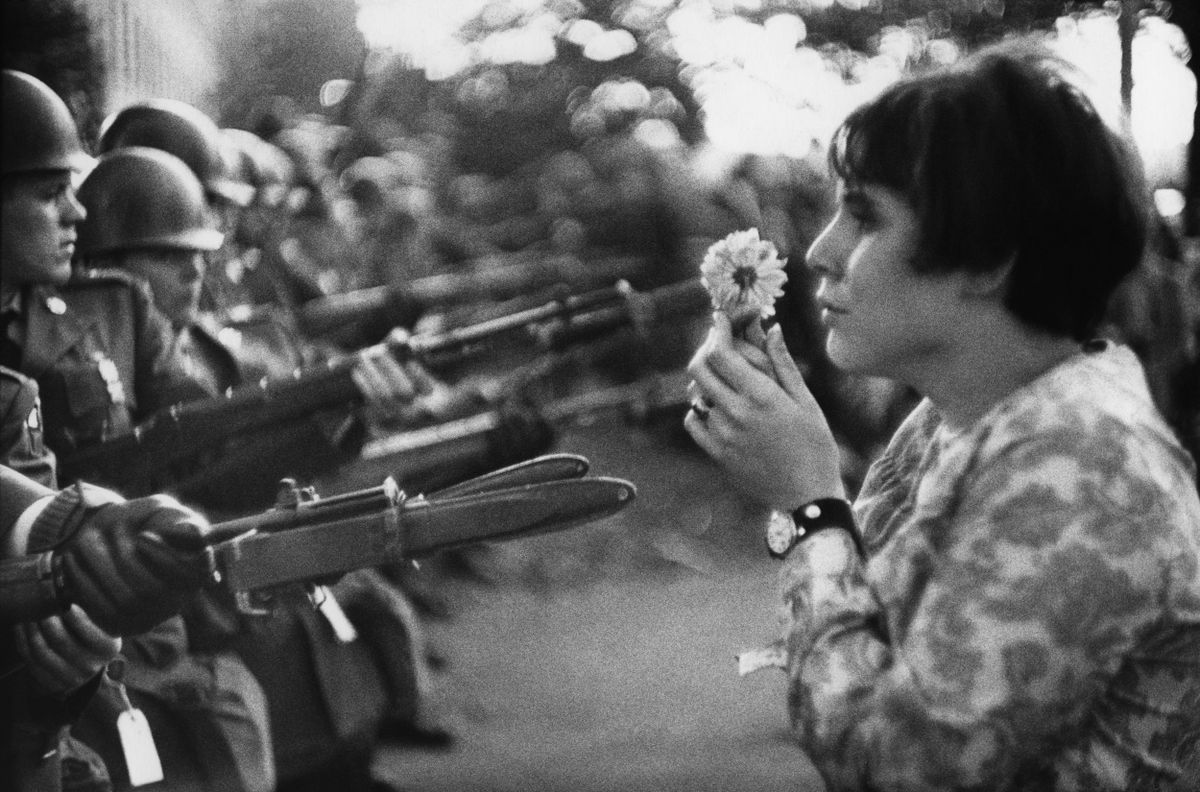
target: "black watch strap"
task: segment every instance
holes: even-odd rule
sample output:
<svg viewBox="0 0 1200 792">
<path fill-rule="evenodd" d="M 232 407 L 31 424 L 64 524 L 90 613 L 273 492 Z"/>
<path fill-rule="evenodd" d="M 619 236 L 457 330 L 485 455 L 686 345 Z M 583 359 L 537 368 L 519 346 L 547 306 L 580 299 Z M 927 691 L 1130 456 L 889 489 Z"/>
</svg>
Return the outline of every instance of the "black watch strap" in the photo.
<svg viewBox="0 0 1200 792">
<path fill-rule="evenodd" d="M 821 498 L 805 504 L 786 516 L 778 515 L 786 519 L 790 516 L 791 523 L 794 528 L 790 541 L 785 545 L 779 541 L 778 537 L 768 540 L 768 547 L 772 555 L 778 558 L 783 558 L 798 544 L 806 538 L 822 530 L 833 528 L 844 530 L 849 533 L 861 558 L 865 558 L 864 547 L 856 523 L 852 507 L 848 500 L 840 498 Z"/>
</svg>

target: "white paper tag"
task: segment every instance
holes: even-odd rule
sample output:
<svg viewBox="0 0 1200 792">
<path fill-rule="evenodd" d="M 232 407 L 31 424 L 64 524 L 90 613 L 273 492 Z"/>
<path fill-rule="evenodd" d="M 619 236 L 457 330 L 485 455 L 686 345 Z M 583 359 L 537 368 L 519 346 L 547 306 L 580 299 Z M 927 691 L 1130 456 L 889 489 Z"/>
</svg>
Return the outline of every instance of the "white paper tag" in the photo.
<svg viewBox="0 0 1200 792">
<path fill-rule="evenodd" d="M 330 590 L 325 586 L 318 586 L 313 594 L 314 600 L 318 609 L 328 622 L 333 630 L 339 642 L 345 644 L 355 641 L 358 637 L 357 631 Z"/>
<path fill-rule="evenodd" d="M 117 726 L 131 785 L 136 787 L 165 780 L 160 760 L 149 725 L 143 713 L 138 708 L 129 708 L 118 714 Z"/>
<path fill-rule="evenodd" d="M 787 653 L 785 648 L 777 643 L 769 646 L 743 652 L 737 655 L 739 677 L 762 669 L 774 667 L 787 669 Z"/>
</svg>

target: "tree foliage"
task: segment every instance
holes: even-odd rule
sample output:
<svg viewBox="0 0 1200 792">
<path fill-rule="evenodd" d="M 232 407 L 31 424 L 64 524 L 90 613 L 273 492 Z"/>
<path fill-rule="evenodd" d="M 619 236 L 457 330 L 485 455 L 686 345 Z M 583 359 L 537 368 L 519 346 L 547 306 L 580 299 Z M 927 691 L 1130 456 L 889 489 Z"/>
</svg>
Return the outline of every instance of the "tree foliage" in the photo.
<svg viewBox="0 0 1200 792">
<path fill-rule="evenodd" d="M 547 0 L 539 7 L 502 0 L 493 0 L 458 30 L 460 38 L 479 47 L 500 34 L 545 23 L 547 14 L 558 18 L 562 26 L 554 38 L 556 57 L 545 63 L 478 61 L 446 81 L 423 81 L 420 71 L 399 60 L 369 79 L 357 109 L 355 126 L 372 130 L 379 145 L 389 134 L 418 133 L 428 128 L 431 119 L 451 119 L 464 167 L 492 172 L 509 170 L 544 152 L 577 146 L 582 135 L 616 132 L 657 113 L 675 125 L 684 140 L 695 142 L 702 136 L 700 107 L 684 67 L 669 41 L 668 20 L 685 3 L 630 0 Z M 877 52 L 881 33 L 890 27 L 921 26 L 928 37 L 952 38 L 968 48 L 1009 33 L 1050 26 L 1064 11 L 1101 5 L 1097 2 L 1069 3 L 1058 0 L 876 0 L 829 3 L 812 0 L 767 0 L 750 12 L 733 3 L 714 3 L 714 15 L 736 15 L 758 23 L 785 12 L 801 16 L 807 31 L 807 46 L 863 53 Z M 637 44 L 633 52 L 608 60 L 593 59 L 563 31 L 582 19 L 602 28 L 627 32 Z M 644 88 L 643 96 L 671 99 L 651 107 L 602 107 L 605 86 L 633 84 Z"/>
<path fill-rule="evenodd" d="M 366 44 L 356 25 L 357 5 L 353 0 L 249 0 L 244 3 L 229 4 L 230 12 L 222 34 L 224 70 L 220 83 L 221 104 L 219 113 L 222 124 L 250 128 L 260 120 L 258 116 L 283 100 L 301 112 L 315 112 L 321 109 L 319 95 L 322 85 L 333 79 L 356 79 L 360 75 Z"/>
<path fill-rule="evenodd" d="M 78 123 L 83 141 L 94 140 L 103 117 L 105 76 L 105 65 L 89 18 L 83 9 L 81 0 L 5 0 L 3 12 L 3 67 L 26 72 L 39 78 L 64 98 Z"/>
</svg>

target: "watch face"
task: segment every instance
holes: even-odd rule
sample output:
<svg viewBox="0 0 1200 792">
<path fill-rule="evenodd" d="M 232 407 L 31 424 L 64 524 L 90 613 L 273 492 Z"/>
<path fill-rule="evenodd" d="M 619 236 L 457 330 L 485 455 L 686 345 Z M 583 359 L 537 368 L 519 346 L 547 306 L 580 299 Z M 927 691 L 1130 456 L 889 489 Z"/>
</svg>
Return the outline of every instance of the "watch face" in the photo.
<svg viewBox="0 0 1200 792">
<path fill-rule="evenodd" d="M 767 527 L 766 536 L 768 548 L 775 554 L 784 554 L 790 550 L 794 542 L 797 532 L 795 524 L 790 515 L 782 512 L 773 512 Z"/>
</svg>

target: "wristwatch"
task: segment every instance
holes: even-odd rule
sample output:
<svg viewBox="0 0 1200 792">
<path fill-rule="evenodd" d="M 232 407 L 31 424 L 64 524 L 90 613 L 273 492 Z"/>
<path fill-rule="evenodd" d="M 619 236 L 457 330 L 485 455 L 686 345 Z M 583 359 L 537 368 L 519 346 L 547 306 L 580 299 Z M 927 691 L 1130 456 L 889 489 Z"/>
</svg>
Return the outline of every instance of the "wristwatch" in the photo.
<svg viewBox="0 0 1200 792">
<path fill-rule="evenodd" d="M 767 527 L 766 540 L 768 550 L 774 558 L 783 559 L 806 537 L 825 529 L 834 528 L 845 530 L 851 535 L 860 556 L 864 556 L 863 546 L 855 522 L 850 503 L 842 498 L 822 498 L 810 502 L 791 512 L 773 511 Z"/>
</svg>

